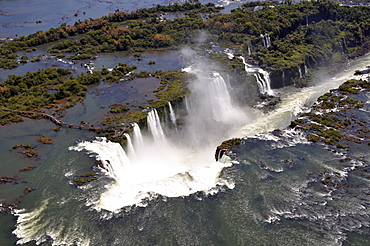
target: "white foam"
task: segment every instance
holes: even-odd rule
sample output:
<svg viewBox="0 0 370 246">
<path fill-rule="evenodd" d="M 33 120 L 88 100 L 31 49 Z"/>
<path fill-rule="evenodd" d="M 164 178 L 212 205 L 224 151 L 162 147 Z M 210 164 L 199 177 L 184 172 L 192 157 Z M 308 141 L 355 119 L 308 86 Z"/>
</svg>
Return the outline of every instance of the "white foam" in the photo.
<svg viewBox="0 0 370 246">
<path fill-rule="evenodd" d="M 25 209 L 16 210 L 15 215 L 17 218 L 17 227 L 13 232 L 19 239 L 16 244 L 24 244 L 33 241 L 38 245 L 42 244 L 52 239 L 51 245 L 75 245 L 84 246 L 90 245 L 90 239 L 86 237 L 79 233 L 76 227 L 76 224 L 72 223 L 68 227 L 61 231 L 61 227 L 49 226 L 52 224 L 59 223 L 63 223 L 63 221 L 59 221 L 57 222 L 49 217 L 45 216 L 45 212 L 48 208 L 49 204 L 49 200 L 44 200 L 39 207 L 32 211 L 28 211 Z"/>
<path fill-rule="evenodd" d="M 119 211 L 122 207 L 134 205 L 141 206 L 146 206 L 146 200 L 154 198 L 159 194 L 168 197 L 187 196 L 199 191 L 209 192 L 218 185 L 225 186 L 233 189 L 233 183 L 220 177 L 221 170 L 225 167 L 232 165 L 230 162 L 223 163 L 214 161 L 207 151 L 203 154 L 204 149 L 197 151 L 165 145 L 161 146 L 155 145 L 151 143 L 145 145 L 143 149 L 139 152 L 137 157 L 134 161 L 129 160 L 120 145 L 103 139 L 98 139 L 92 142 L 88 141 L 82 142 L 75 147 L 69 148 L 75 150 L 80 150 L 84 149 L 97 154 L 98 159 L 104 160 L 108 167 L 107 173 L 115 179 L 115 183 L 107 187 L 107 191 L 102 194 L 97 208 L 113 211 Z"/>
<path fill-rule="evenodd" d="M 85 150 L 91 153 L 95 153 L 97 159 L 101 160 L 107 174 L 114 179 L 113 183 L 106 187 L 106 191 L 102 194 L 96 208 L 111 211 L 118 211 L 125 207 L 134 205 L 139 206 L 146 206 L 148 201 L 161 195 L 165 197 L 177 197 L 186 196 L 198 192 L 203 192 L 208 195 L 219 191 L 219 186 L 234 188 L 234 183 L 226 178 L 220 176 L 223 168 L 233 164 L 225 154 L 219 163 L 214 159 L 215 147 L 230 136 L 231 129 L 235 125 L 241 126 L 248 118 L 245 112 L 233 104 L 229 91 L 229 86 L 222 76 L 213 70 L 209 70 L 209 65 L 197 64 L 184 70 L 194 74 L 197 78 L 190 85 L 192 93 L 189 97 L 189 115 L 184 119 L 185 123 L 180 131 L 169 134 L 171 138 L 166 135 L 161 121 L 156 110 L 151 110 L 148 114 L 147 123 L 149 131 L 143 131 L 142 135 L 137 123 L 134 127 L 132 142 L 129 147 L 135 149 L 136 157 L 127 156 L 125 152 L 119 144 L 107 141 L 103 137 L 93 141 L 86 141 L 78 143 L 76 147 L 69 148 L 78 151 Z"/>
</svg>

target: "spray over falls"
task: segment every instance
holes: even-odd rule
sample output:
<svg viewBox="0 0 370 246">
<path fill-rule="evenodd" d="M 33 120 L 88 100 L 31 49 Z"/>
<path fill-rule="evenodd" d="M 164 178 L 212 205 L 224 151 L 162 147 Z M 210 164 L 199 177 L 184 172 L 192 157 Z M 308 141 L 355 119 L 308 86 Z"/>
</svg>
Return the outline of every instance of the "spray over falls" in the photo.
<svg viewBox="0 0 370 246">
<path fill-rule="evenodd" d="M 54 182 L 49 182 L 40 193 L 41 199 L 49 201 L 39 203 L 36 209 L 16 210 L 17 222 L 16 229 L 12 232 L 19 238 L 17 245 L 33 241 L 37 244 L 70 245 L 102 245 L 113 242 L 124 242 L 128 245 L 136 245 L 144 240 L 159 239 L 164 237 L 183 236 L 186 232 L 190 245 L 197 237 L 206 239 L 196 245 L 206 245 L 209 240 L 208 233 L 218 232 L 213 242 L 219 243 L 218 228 L 230 228 L 238 233 L 232 237 L 245 236 L 236 240 L 259 240 L 269 233 L 277 234 L 272 240 L 284 245 L 286 239 L 294 235 L 290 244 L 294 246 L 298 242 L 306 243 L 308 236 L 315 245 L 323 242 L 322 236 L 324 231 L 325 243 L 338 245 L 345 239 L 347 231 L 356 230 L 362 226 L 366 232 L 369 220 L 366 205 L 366 194 L 361 190 L 354 194 L 355 188 L 350 188 L 347 196 L 341 192 L 328 195 L 307 185 L 312 182 L 312 171 L 332 169 L 337 171 L 336 162 L 331 162 L 333 155 L 331 151 L 313 149 L 311 145 L 299 146 L 296 150 L 291 144 L 272 134 L 264 134 L 266 141 L 247 141 L 245 146 L 248 158 L 241 159 L 241 164 L 219 174 L 223 168 L 231 163 L 213 161 L 215 146 L 233 134 L 228 131 L 224 131 L 221 122 L 201 116 L 201 110 L 196 106 L 202 99 L 192 94 L 186 98 L 188 115 L 184 126 L 179 124 L 179 129 L 174 138 L 168 128 L 163 127 L 165 137 L 170 146 L 153 144 L 153 135 L 146 129 L 141 129 L 135 122 L 130 136 L 138 158 L 134 158 L 128 148 L 126 153 L 119 144 L 100 139 L 90 142 L 82 142 L 72 149 L 89 151 L 99 157 L 107 168 L 102 170 L 112 177 L 112 182 L 106 187 L 107 179 L 103 177 L 82 187 L 78 193 L 75 189 L 67 189 L 58 183 L 53 187 L 49 187 Z M 272 113 L 246 116 L 246 124 L 238 129 L 239 123 L 228 127 L 240 130 L 234 136 L 252 136 L 286 126 L 294 115 L 315 101 L 317 97 L 353 77 L 353 71 L 369 64 L 370 58 L 367 56 L 350 63 L 348 69 L 337 74 L 336 78 L 321 79 L 316 85 L 303 90 L 296 88 L 287 88 L 277 89 L 277 93 L 282 94 L 282 103 Z M 212 193 L 220 191 L 219 186 L 234 188 L 234 182 L 226 175 L 233 172 L 236 189 L 217 199 L 205 199 L 201 202 L 195 200 L 168 199 L 166 203 L 157 203 L 147 209 L 125 215 L 120 214 L 114 219 L 109 219 L 116 215 L 108 211 L 120 211 L 122 207 L 132 205 L 145 206 L 147 200 L 155 197 L 159 194 L 166 196 L 184 196 L 200 190 Z M 57 157 L 61 163 L 58 170 L 66 171 L 65 178 L 73 175 L 73 167 L 77 166 L 74 157 L 66 170 L 64 152 Z M 189 68 L 188 71 L 207 79 L 205 82 L 212 83 L 213 72 L 200 75 L 197 70 Z M 206 142 L 207 138 L 215 138 L 213 144 L 197 144 L 194 135 Z M 233 223 L 220 227 L 220 217 L 231 218 Z M 203 222 L 211 223 L 209 231 L 200 235 L 204 229 Z M 106 209 L 108 213 L 92 213 L 91 206 L 99 210 Z M 296 231 L 296 222 L 308 229 Z M 50 173 L 54 173 L 58 165 L 48 166 Z M 209 101 L 203 108 L 213 112 Z M 333 209 L 340 207 L 340 215 L 333 214 Z M 178 228 L 174 231 L 168 230 L 168 224 Z M 290 166 L 296 161 L 302 169 Z M 265 223 L 272 223 L 282 221 L 266 227 Z M 296 135 L 297 141 L 301 141 L 301 135 Z M 270 238 L 265 238 L 265 243 L 271 242 Z M 275 156 L 285 158 L 280 161 Z M 233 110 L 241 110 L 234 106 Z M 210 214 L 210 210 L 218 212 Z M 89 208 L 83 207 L 84 202 Z"/>
<path fill-rule="evenodd" d="M 197 69 L 190 67 L 185 70 L 196 75 L 196 79 L 190 83 L 191 94 L 187 97 L 187 105 L 188 115 L 184 118 L 185 124 L 172 134 L 165 134 L 172 128 L 166 128 L 160 118 L 156 109 L 152 109 L 148 114 L 147 120 L 148 130 L 142 129 L 135 123 L 131 136 L 127 135 L 127 152 L 117 143 L 110 142 L 103 138 L 81 142 L 71 149 L 79 151 L 84 150 L 96 154 L 96 158 L 102 161 L 108 176 L 114 179 L 113 183 L 107 186 L 106 191 L 101 194 L 100 199 L 97 203 L 97 209 L 102 209 L 110 211 L 117 211 L 128 205 L 145 206 L 148 201 L 160 195 L 167 197 L 187 196 L 197 192 L 213 193 L 218 191 L 220 187 L 225 187 L 233 188 L 233 183 L 226 177 L 220 177 L 222 169 L 230 165 L 226 156 L 217 163 L 214 159 L 215 146 L 230 136 L 234 126 L 241 127 L 248 119 L 246 113 L 240 108 L 234 104 L 229 92 L 229 87 L 224 79 L 219 73 L 206 69 L 207 64 L 197 64 Z M 175 112 L 169 103 L 171 123 L 176 124 Z"/>
<path fill-rule="evenodd" d="M 176 116 L 172 106 L 171 102 L 168 102 L 169 109 L 170 113 L 170 117 L 172 124 L 176 127 L 177 125 L 176 120 Z"/>
<path fill-rule="evenodd" d="M 154 110 L 150 111 L 147 118 L 148 124 L 149 129 L 152 134 L 154 138 L 154 141 L 164 141 L 165 137 L 161 124 L 158 114 L 156 109 L 152 109 Z"/>
<path fill-rule="evenodd" d="M 91 153 L 95 153 L 105 166 L 107 175 L 113 178 L 114 182 L 107 186 L 97 202 L 97 209 L 102 209 L 110 211 L 117 211 L 126 206 L 146 206 L 148 201 L 160 195 L 167 197 L 187 196 L 197 192 L 213 193 L 219 191 L 219 187 L 225 187 L 233 188 L 235 184 L 226 176 L 222 176 L 221 171 L 230 164 L 224 159 L 217 163 L 214 159 L 215 146 L 225 140 L 232 137 L 251 136 L 287 126 L 293 117 L 299 113 L 305 105 L 312 103 L 322 93 L 343 83 L 351 72 L 344 72 L 342 77 L 326 81 L 319 85 L 292 92 L 287 92 L 278 108 L 268 114 L 257 112 L 253 114 L 248 109 L 239 107 L 233 103 L 228 84 L 215 67 L 211 69 L 209 64 L 195 64 L 183 70 L 194 75 L 195 79 L 189 83 L 189 89 L 193 92 L 184 99 L 187 114 L 183 120 L 184 124 L 175 132 L 169 132 L 172 128 L 166 128 L 154 109 L 148 113 L 148 129 L 142 129 L 135 123 L 131 136 L 132 144 L 127 149 L 127 154 L 119 144 L 100 139 L 80 143 L 70 149 L 79 150 L 85 150 Z M 136 157 L 131 154 L 136 152 Z M 134 151 L 128 150 L 134 147 Z"/>
</svg>

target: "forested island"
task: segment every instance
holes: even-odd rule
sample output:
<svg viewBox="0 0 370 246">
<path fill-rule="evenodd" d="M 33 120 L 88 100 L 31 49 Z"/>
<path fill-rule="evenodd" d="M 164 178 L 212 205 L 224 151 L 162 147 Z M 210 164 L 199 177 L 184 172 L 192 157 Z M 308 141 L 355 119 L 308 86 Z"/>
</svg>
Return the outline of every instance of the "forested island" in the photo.
<svg viewBox="0 0 370 246">
<path fill-rule="evenodd" d="M 260 66 L 270 72 L 271 86 L 275 88 L 291 85 L 301 87 L 307 85 L 311 71 L 319 66 L 330 65 L 330 69 L 340 68 L 345 59 L 362 55 L 370 50 L 370 9 L 366 6 L 343 6 L 327 0 L 295 3 L 271 1 L 245 3 L 239 8 L 232 10 L 230 14 L 220 14 L 221 7 L 211 4 L 189 3 L 169 5 L 137 10 L 129 13 L 119 11 L 100 18 L 77 22 L 72 26 L 65 25 L 12 40 L 3 41 L 0 49 L 2 69 L 10 69 L 19 66 L 23 63 L 38 61 L 37 57 L 29 57 L 25 55 L 18 57 L 17 53 L 21 51 L 32 52 L 41 44 L 52 43 L 48 51 L 52 57 L 69 59 L 76 62 L 94 58 L 98 53 L 119 51 L 135 54 L 139 58 L 142 51 L 176 49 L 185 45 L 206 49 L 211 49 L 212 44 L 233 49 L 239 54 L 247 58 L 249 63 Z M 30 111 L 50 110 L 54 114 L 70 107 L 84 98 L 87 86 L 98 83 L 102 80 L 112 83 L 119 83 L 136 78 L 155 78 L 161 80 L 161 86 L 155 91 L 158 101 L 149 101 L 147 105 L 136 105 L 143 108 L 150 106 L 158 109 L 171 101 L 181 100 L 188 92 L 186 88 L 186 75 L 180 71 L 151 73 L 147 72 L 135 73 L 136 67 L 121 63 L 110 71 L 105 68 L 101 71 L 95 71 L 74 76 L 68 69 L 50 68 L 40 71 L 28 73 L 24 76 L 10 76 L 0 87 L 1 106 L 8 109 Z M 147 115 L 141 111 L 125 108 L 125 110 L 110 110 L 114 114 L 105 120 L 103 124 L 139 122 Z M 246 74 L 242 60 L 236 57 L 229 61 L 213 53 L 213 56 L 229 68 L 242 85 Z M 14 112 L 1 111 L 1 124 L 21 121 L 21 117 Z M 204 35 L 203 43 L 197 43 L 196 39 L 202 32 Z M 167 19 L 167 14 L 176 14 L 179 18 Z"/>
<path fill-rule="evenodd" d="M 91 64 L 102 54 L 120 53 L 141 62 L 147 52 L 163 52 L 176 51 L 188 47 L 218 65 L 221 74 L 230 76 L 230 83 L 238 100 L 266 115 L 274 111 L 282 102 L 279 94 L 258 91 L 258 79 L 270 79 L 272 89 L 291 87 L 298 90 L 313 85 L 314 74 L 324 67 L 326 75 L 334 76 L 337 72 L 345 69 L 348 60 L 365 55 L 370 51 L 370 6 L 324 0 L 293 2 L 288 0 L 247 2 L 227 13 L 221 13 L 224 8 L 212 3 L 202 4 L 197 1 L 186 2 L 135 10 L 131 12 L 117 11 L 101 18 L 77 21 L 73 26 L 67 24 L 25 36 L 0 41 L 0 69 L 4 71 L 19 68 L 27 64 L 36 64 L 45 58 L 64 62 L 88 70 L 84 72 L 63 68 L 57 65 L 20 75 L 10 75 L 0 83 L 0 125 L 5 128 L 30 119 L 51 121 L 53 125 L 50 132 L 57 134 L 62 127 L 88 131 L 95 137 L 105 137 L 102 143 L 115 142 L 128 149 L 132 145 L 129 134 L 133 134 L 135 125 L 149 129 L 148 114 L 154 111 L 169 124 L 168 128 L 178 134 L 184 126 L 188 96 L 194 93 L 188 83 L 197 76 L 183 70 L 161 71 L 139 71 L 137 66 L 120 62 L 113 67 L 91 69 Z M 365 180 L 369 179 L 367 166 L 360 166 L 358 162 L 368 163 L 366 159 L 358 157 L 356 153 L 365 153 L 370 146 L 368 110 L 369 77 L 365 79 L 350 80 L 320 97 L 310 109 L 294 117 L 287 128 L 274 130 L 270 134 L 276 139 L 288 142 L 285 132 L 290 130 L 302 133 L 307 141 L 307 146 L 326 158 L 323 149 L 338 156 L 345 172 L 355 169 Z M 245 158 L 245 152 L 266 148 L 260 138 L 249 137 L 231 138 L 214 147 L 212 158 L 221 161 L 224 154 L 235 160 L 246 159 L 243 164 L 226 170 L 226 174 L 249 172 L 254 161 L 259 170 L 270 172 L 257 181 L 265 184 L 279 180 L 282 170 L 268 167 L 261 156 Z M 85 100 L 90 94 L 98 97 L 102 90 L 94 89 L 103 83 L 113 90 L 107 97 L 112 96 L 118 85 L 131 83 L 149 84 L 156 89 L 140 94 L 141 100 L 126 102 L 117 101 L 103 106 L 94 104 L 93 109 L 104 111 L 103 115 L 94 125 L 81 117 L 78 123 L 69 123 L 65 116 L 74 108 L 79 107 L 86 112 Z M 108 159 L 97 159 L 93 165 L 65 173 L 61 183 L 67 183 L 80 192 L 91 188 L 90 184 L 101 182 L 106 189 L 110 181 L 105 180 L 105 174 L 111 171 L 112 163 Z M 312 179 L 308 183 L 326 194 L 346 186 L 346 179 L 336 171 L 319 172 L 319 168 L 307 174 Z M 54 138 L 40 134 L 32 134 L 35 143 L 18 143 L 8 150 L 36 163 L 37 158 L 42 158 L 41 145 L 55 145 Z M 299 157 L 299 150 L 296 158 L 289 154 L 275 155 L 270 158 L 288 172 L 300 169 L 297 163 L 309 159 L 310 152 Z M 19 173 L 39 171 L 39 165 L 31 164 L 17 169 L 16 175 L 0 177 L 0 185 L 18 184 L 24 181 Z M 15 201 L 1 202 L 0 213 L 13 214 L 24 196 L 35 189 L 30 183 Z M 261 212 L 264 222 L 274 223 L 273 212 L 284 218 L 285 214 L 272 207 L 271 212 Z M 195 181 L 190 169 L 175 175 L 189 182 Z M 251 76 L 247 70 L 247 64 L 267 72 Z M 152 199 L 167 201 L 161 192 L 158 197 L 144 190 L 151 195 L 143 202 L 148 205 Z M 195 190 L 192 199 L 199 201 L 203 199 L 201 192 Z M 234 189 L 226 183 L 217 183 L 216 187 L 222 189 Z M 250 202 L 266 205 L 260 195 Z M 152 67 L 157 63 L 151 59 L 145 66 Z M 34 53 L 47 47 L 47 54 Z M 176 117 L 171 115 L 172 105 L 176 110 Z M 100 142 L 90 138 L 88 142 L 93 143 Z M 222 167 L 217 174 L 218 179 L 221 175 Z M 167 146 L 163 141 L 158 147 Z M 360 191 L 368 197 L 369 193 Z M 203 137 L 200 141 L 208 142 Z M 300 215 L 299 220 L 307 215 Z M 204 148 L 200 144 L 198 150 Z"/>
</svg>

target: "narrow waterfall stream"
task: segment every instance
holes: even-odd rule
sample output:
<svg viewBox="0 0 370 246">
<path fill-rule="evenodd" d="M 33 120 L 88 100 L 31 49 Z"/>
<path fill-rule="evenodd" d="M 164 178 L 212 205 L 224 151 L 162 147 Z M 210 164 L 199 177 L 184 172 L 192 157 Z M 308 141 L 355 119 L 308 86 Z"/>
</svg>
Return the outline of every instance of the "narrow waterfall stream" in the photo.
<svg viewBox="0 0 370 246">
<path fill-rule="evenodd" d="M 148 114 L 147 120 L 148 130 L 144 131 L 135 123 L 132 136 L 126 136 L 128 141 L 127 150 L 123 150 L 118 144 L 101 139 L 93 141 L 85 141 L 70 149 L 79 151 L 84 150 L 96 154 L 98 159 L 107 167 L 107 174 L 115 180 L 101 196 L 96 208 L 112 211 L 118 211 L 124 207 L 133 205 L 145 206 L 149 200 L 160 195 L 168 197 L 186 196 L 199 191 L 206 192 L 217 192 L 219 186 L 233 187 L 233 181 L 220 177 L 221 170 L 231 164 L 227 162 L 215 162 L 214 157 L 214 147 L 221 141 L 228 138 L 235 126 L 242 126 L 248 117 L 240 108 L 234 105 L 229 93 L 229 86 L 219 73 L 214 71 L 200 70 L 189 67 L 186 71 L 197 75 L 197 79 L 191 84 L 198 89 L 193 88 L 194 92 L 190 96 L 189 114 L 185 120 L 185 124 L 179 132 L 172 133 L 170 138 L 166 135 L 156 109 L 151 110 Z M 175 124 L 175 113 L 169 103 L 171 120 Z"/>
<path fill-rule="evenodd" d="M 170 119 L 172 123 L 176 128 L 177 125 L 176 120 L 176 116 L 172 106 L 171 102 L 168 102 L 169 109 L 170 113 Z"/>
<path fill-rule="evenodd" d="M 79 142 L 69 149 L 88 153 L 88 155 L 72 151 L 60 153 L 54 157 L 57 164 L 50 166 L 48 172 L 59 178 L 59 171 L 66 174 L 58 184 L 65 184 L 79 160 L 85 160 L 94 157 L 104 164 L 103 174 L 98 180 L 78 189 L 51 185 L 57 182 L 45 183 L 37 208 L 16 210 L 17 224 L 13 233 L 18 237 L 18 245 L 33 241 L 39 244 L 46 242 L 55 245 L 118 245 L 123 242 L 128 245 L 149 245 L 153 242 L 163 245 L 170 243 L 204 245 L 209 244 L 224 245 L 226 241 L 233 245 L 248 245 L 256 242 L 262 246 L 272 242 L 280 245 L 301 243 L 335 245 L 342 245 L 348 237 L 357 242 L 367 242 L 368 221 L 366 188 L 358 188 L 357 182 L 364 178 L 355 176 L 348 179 L 349 185 L 346 189 L 332 195 L 313 185 L 313 173 L 328 172 L 342 172 L 338 166 L 342 156 L 308 144 L 303 135 L 287 131 L 283 134 L 297 135 L 293 142 L 289 143 L 268 134 L 275 129 L 286 127 L 297 114 L 313 103 L 317 97 L 353 77 L 353 70 L 364 68 L 370 61 L 370 55 L 351 61 L 347 70 L 339 72 L 335 78 L 322 78 L 313 86 L 306 88 L 284 88 L 273 91 L 281 95 L 282 103 L 272 112 L 265 114 L 256 110 L 236 106 L 228 93 L 229 86 L 217 69 L 204 62 L 186 69 L 196 77 L 189 85 L 192 92 L 185 100 L 188 113 L 178 131 L 166 127 L 153 109 L 148 118 L 148 129 L 134 124 L 130 137 L 132 143 L 124 150 L 119 144 L 107 141 L 103 138 Z M 230 163 L 225 155 L 223 160 L 216 162 L 214 156 L 216 146 L 226 139 L 249 136 L 243 148 L 239 164 Z M 227 91 L 216 89 L 227 87 Z"/>
</svg>

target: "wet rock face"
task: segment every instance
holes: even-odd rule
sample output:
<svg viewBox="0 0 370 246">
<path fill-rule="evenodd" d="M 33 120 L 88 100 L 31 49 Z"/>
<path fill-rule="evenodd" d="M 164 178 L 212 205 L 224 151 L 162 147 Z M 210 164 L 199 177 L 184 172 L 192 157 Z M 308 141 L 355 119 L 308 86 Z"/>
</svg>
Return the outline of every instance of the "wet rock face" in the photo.
<svg viewBox="0 0 370 246">
<path fill-rule="evenodd" d="M 266 95 L 260 95 L 257 101 L 258 102 L 255 107 L 264 112 L 265 113 L 267 113 L 273 111 L 276 107 L 278 105 L 281 103 L 281 98 L 277 96 L 273 96 L 265 94 Z"/>
<path fill-rule="evenodd" d="M 303 63 L 295 67 L 288 68 L 281 71 L 273 71 L 270 73 L 271 87 L 271 88 L 276 89 L 284 87 L 293 85 L 297 87 L 303 87 L 307 86 L 308 79 L 308 77 L 309 79 L 307 66 Z M 315 63 L 313 67 L 314 67 L 318 66 Z"/>
<path fill-rule="evenodd" d="M 216 161 L 220 160 L 225 153 L 231 151 L 230 149 L 233 147 L 240 146 L 241 144 L 241 139 L 239 138 L 235 138 L 224 141 L 221 145 L 220 145 L 216 148 L 215 157 Z"/>
</svg>

